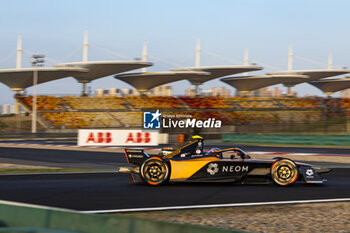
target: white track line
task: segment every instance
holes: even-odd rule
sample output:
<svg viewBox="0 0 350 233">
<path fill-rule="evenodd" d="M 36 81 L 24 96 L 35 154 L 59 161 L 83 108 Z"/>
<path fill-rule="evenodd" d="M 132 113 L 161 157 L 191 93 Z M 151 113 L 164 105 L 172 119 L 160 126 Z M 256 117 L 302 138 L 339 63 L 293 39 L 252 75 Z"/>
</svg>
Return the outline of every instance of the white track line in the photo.
<svg viewBox="0 0 350 233">
<path fill-rule="evenodd" d="M 103 210 L 79 211 L 82 213 L 96 214 L 109 213 L 136 212 L 156 211 L 175 210 L 195 209 L 210 208 L 234 207 L 254 206 L 271 205 L 297 204 L 316 203 L 337 202 L 350 201 L 350 198 L 339 198 L 337 199 L 330 199 L 308 200 L 304 200 L 282 201 L 265 202 L 243 203 L 220 204 L 199 205 L 181 206 L 156 207 L 146 208 L 117 209 L 107 210 Z"/>
<path fill-rule="evenodd" d="M 31 204 L 19 202 L 15 202 L 11 201 L 0 200 L 0 204 L 10 205 L 15 206 L 24 207 L 35 208 L 44 209 L 55 210 L 71 212 L 76 212 L 76 211 L 68 209 L 62 208 L 53 207 L 41 205 Z"/>
</svg>

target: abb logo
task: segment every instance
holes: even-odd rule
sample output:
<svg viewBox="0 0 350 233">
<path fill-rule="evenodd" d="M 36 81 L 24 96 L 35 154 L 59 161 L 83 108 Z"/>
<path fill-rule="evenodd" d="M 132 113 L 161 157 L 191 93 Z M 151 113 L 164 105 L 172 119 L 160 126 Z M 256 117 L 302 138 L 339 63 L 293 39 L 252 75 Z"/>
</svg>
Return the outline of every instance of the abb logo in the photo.
<svg viewBox="0 0 350 233">
<path fill-rule="evenodd" d="M 111 143 L 112 141 L 112 134 L 109 132 L 99 132 L 95 133 L 91 132 L 89 135 L 87 140 L 86 143 Z"/>
<path fill-rule="evenodd" d="M 141 133 L 143 132 L 131 133 L 131 131 L 128 135 L 126 140 L 125 143 L 131 143 L 129 142 L 136 143 L 149 143 L 151 140 L 150 133 L 148 132 Z"/>
<path fill-rule="evenodd" d="M 158 132 L 151 131 L 131 130 L 133 129 L 127 130 L 112 130 L 95 129 L 97 130 L 91 129 L 80 129 L 78 132 L 78 146 L 134 146 L 132 145 L 139 146 L 154 146 L 158 145 L 159 136 Z"/>
</svg>

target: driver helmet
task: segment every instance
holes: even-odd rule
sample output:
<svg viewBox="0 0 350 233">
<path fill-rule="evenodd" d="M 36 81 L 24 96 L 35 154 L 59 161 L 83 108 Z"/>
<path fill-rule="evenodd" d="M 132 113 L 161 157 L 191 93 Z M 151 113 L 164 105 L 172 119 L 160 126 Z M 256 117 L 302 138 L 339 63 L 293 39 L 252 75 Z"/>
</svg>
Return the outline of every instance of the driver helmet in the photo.
<svg viewBox="0 0 350 233">
<path fill-rule="evenodd" d="M 222 156 L 222 153 L 216 153 L 222 150 L 218 148 L 213 148 L 211 149 L 210 149 L 209 153 L 212 154 L 214 154 L 218 156 Z"/>
</svg>

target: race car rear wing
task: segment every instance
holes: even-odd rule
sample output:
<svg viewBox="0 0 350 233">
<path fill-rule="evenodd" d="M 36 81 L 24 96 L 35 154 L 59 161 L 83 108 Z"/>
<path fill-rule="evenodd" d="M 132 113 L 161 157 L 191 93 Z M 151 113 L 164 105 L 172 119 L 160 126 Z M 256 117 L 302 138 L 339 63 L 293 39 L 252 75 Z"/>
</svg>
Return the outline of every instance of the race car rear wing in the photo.
<svg viewBox="0 0 350 233">
<path fill-rule="evenodd" d="M 125 153 L 128 163 L 131 163 L 137 165 L 141 165 L 143 161 L 150 157 L 144 150 L 138 149 L 125 149 Z"/>
</svg>

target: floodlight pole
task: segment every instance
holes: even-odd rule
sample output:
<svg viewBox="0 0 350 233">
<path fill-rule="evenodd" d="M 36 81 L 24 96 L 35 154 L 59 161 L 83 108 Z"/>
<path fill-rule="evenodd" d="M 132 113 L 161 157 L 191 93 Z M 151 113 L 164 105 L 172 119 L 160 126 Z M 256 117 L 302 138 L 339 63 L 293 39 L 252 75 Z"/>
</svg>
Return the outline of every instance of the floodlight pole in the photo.
<svg viewBox="0 0 350 233">
<path fill-rule="evenodd" d="M 43 58 L 46 56 L 42 55 L 32 55 L 32 59 L 34 59 L 32 62 L 32 67 L 34 67 L 33 74 L 33 94 L 32 113 L 32 133 L 37 133 L 37 93 L 38 75 L 38 67 L 43 65 L 44 61 Z"/>
</svg>

